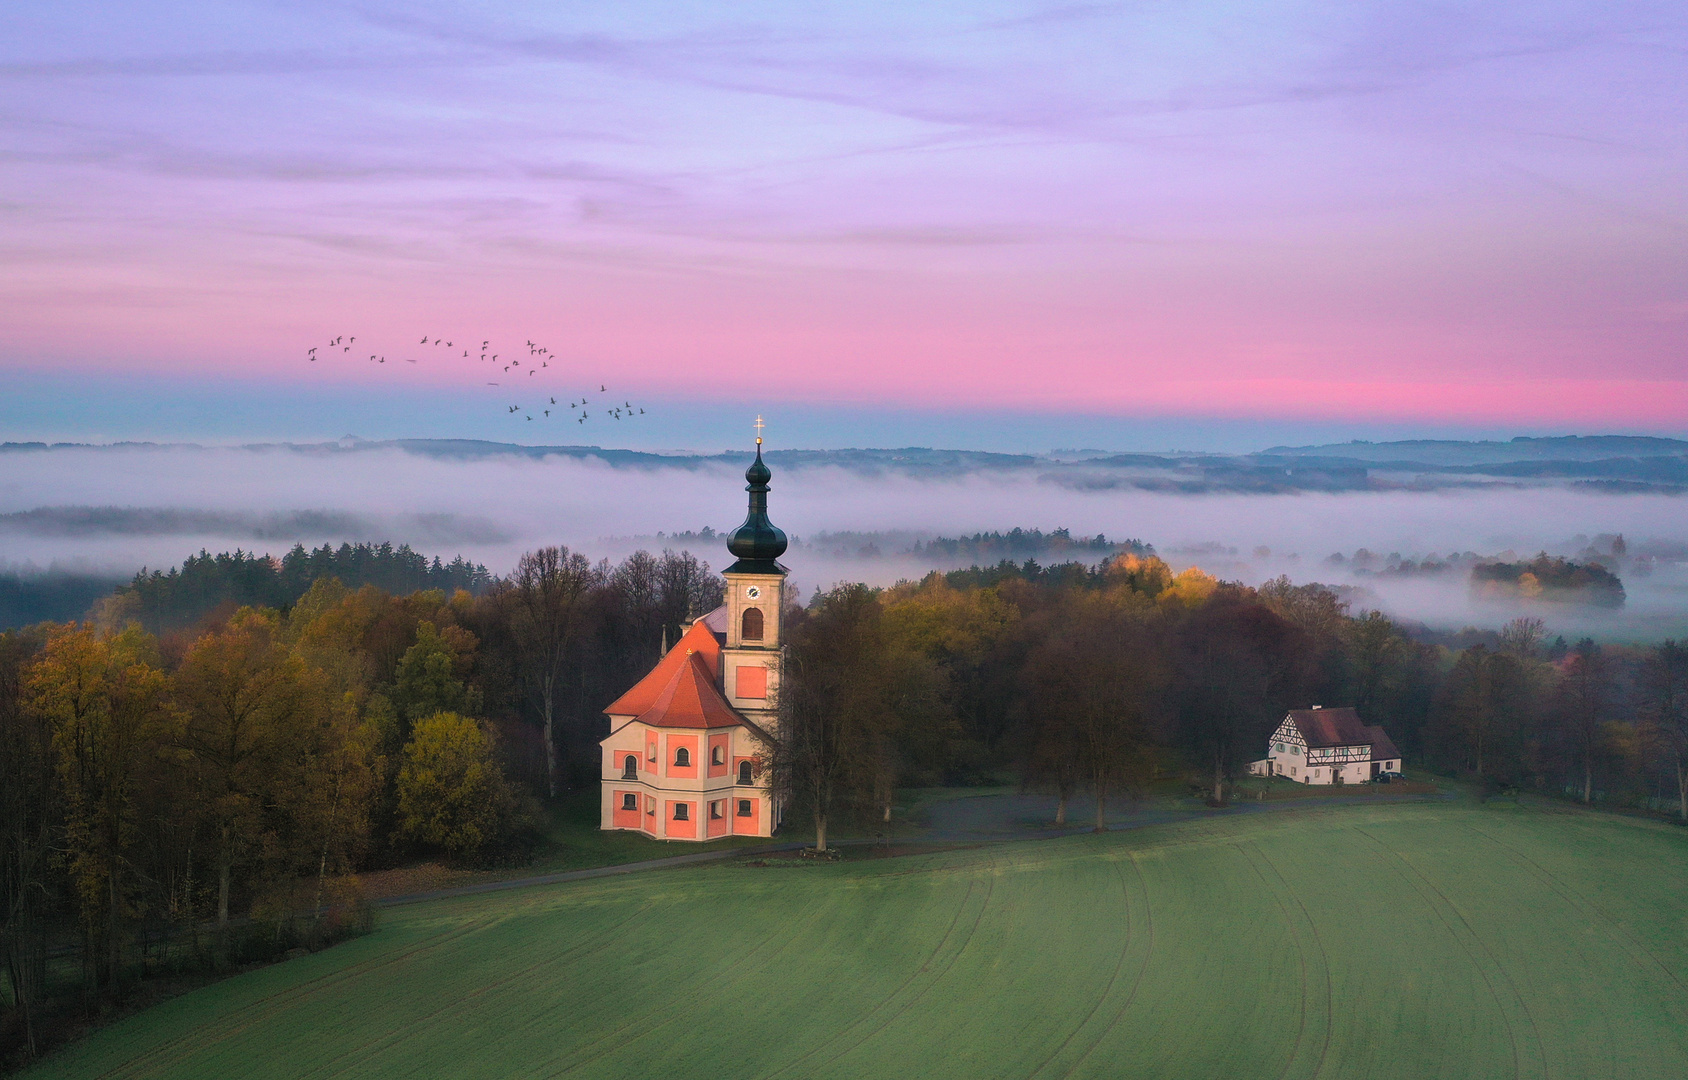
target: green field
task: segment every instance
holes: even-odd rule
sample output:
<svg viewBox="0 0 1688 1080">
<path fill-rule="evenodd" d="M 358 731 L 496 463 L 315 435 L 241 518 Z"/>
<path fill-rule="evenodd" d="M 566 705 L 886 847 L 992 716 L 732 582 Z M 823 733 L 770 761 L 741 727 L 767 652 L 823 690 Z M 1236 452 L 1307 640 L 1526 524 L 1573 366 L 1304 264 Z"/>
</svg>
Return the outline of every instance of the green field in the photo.
<svg viewBox="0 0 1688 1080">
<path fill-rule="evenodd" d="M 376 934 L 175 999 L 66 1049 L 29 1077 L 847 1077 L 1544 1077 L 1671 1077 L 1688 1075 L 1688 832 L 1662 825 L 1578 812 L 1437 803 L 1312 808 L 1211 819 L 1121 833 L 826 865 L 754 866 L 726 863 L 426 903 L 387 912 Z"/>
</svg>

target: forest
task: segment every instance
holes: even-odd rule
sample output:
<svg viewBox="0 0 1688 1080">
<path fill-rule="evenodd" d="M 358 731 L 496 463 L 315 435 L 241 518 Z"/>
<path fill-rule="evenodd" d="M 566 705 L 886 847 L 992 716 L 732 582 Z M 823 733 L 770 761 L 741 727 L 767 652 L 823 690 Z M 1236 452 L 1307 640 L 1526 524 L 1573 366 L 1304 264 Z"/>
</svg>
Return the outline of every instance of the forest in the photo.
<svg viewBox="0 0 1688 1080">
<path fill-rule="evenodd" d="M 77 622 L 44 623 L 0 635 L 0 850 L 6 1052 L 34 1044 L 39 1017 L 119 1001 L 145 978 L 186 965 L 214 971 L 357 932 L 367 921 L 357 873 L 431 858 L 463 865 L 520 865 L 567 793 L 597 782 L 603 706 L 644 673 L 690 621 L 720 603 L 722 580 L 689 554 L 636 552 L 616 565 L 553 546 L 526 554 L 508 577 L 395 549 L 297 550 L 285 559 L 203 554 L 173 573 L 144 573 Z M 1254 589 L 1128 551 L 1098 563 L 997 562 L 879 589 L 843 584 L 787 611 L 780 733 L 766 761 L 799 829 L 866 825 L 889 818 L 898 788 L 992 782 L 1009 775 L 1066 803 L 1078 792 L 1128 800 L 1173 777 L 1213 804 L 1226 802 L 1288 708 L 1347 705 L 1390 732 L 1412 768 L 1688 821 L 1688 648 L 1550 641 L 1540 619 L 1440 641 L 1374 611 L 1355 611 L 1332 589 L 1277 579 Z"/>
</svg>

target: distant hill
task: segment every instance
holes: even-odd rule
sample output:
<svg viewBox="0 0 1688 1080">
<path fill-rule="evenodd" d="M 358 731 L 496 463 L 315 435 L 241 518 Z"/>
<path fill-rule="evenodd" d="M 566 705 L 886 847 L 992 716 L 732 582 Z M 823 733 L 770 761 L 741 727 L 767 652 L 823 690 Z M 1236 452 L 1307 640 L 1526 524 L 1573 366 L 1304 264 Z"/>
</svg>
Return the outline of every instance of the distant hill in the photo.
<svg viewBox="0 0 1688 1080">
<path fill-rule="evenodd" d="M 1280 446 L 1262 451 L 1263 456 L 1326 457 L 1378 463 L 1411 463 L 1423 465 L 1480 465 L 1535 461 L 1592 461 L 1616 458 L 1634 458 L 1688 455 L 1688 441 L 1661 437 L 1596 435 L 1586 436 L 1519 437 L 1506 441 L 1410 440 L 1377 443 L 1359 440 L 1346 443 L 1294 447 Z"/>
<path fill-rule="evenodd" d="M 953 478 L 984 473 L 1031 473 L 1044 482 L 1077 490 L 1145 490 L 1184 494 L 1227 492 L 1274 493 L 1562 485 L 1609 493 L 1646 492 L 1673 494 L 1688 492 L 1688 441 L 1646 436 L 1566 436 L 1492 441 L 1417 440 L 1274 447 L 1254 454 L 1228 455 L 1187 452 L 1101 454 L 1076 458 L 1072 452 L 1013 454 L 925 447 L 770 450 L 764 456 L 777 469 L 836 468 L 867 477 L 893 473 L 924 479 Z M 256 444 L 245 449 L 290 451 L 310 455 L 360 455 L 398 452 L 441 460 L 488 459 L 503 457 L 596 460 L 621 469 L 744 467 L 748 453 L 665 453 L 576 445 L 531 445 L 467 439 L 363 440 L 348 436 L 330 443 Z M 145 528 L 169 530 L 181 521 L 145 508 L 58 507 L 0 515 L 0 532 L 87 531 L 124 517 Z M 227 535 L 314 538 L 319 521 L 306 511 L 238 522 L 208 511 L 193 512 L 218 517 L 217 528 Z M 164 448 L 163 444 L 122 443 L 112 445 L 4 443 L 0 455 L 77 448 L 117 452 Z M 432 521 L 434 543 L 452 543 L 461 531 L 486 528 L 482 521 Z"/>
</svg>

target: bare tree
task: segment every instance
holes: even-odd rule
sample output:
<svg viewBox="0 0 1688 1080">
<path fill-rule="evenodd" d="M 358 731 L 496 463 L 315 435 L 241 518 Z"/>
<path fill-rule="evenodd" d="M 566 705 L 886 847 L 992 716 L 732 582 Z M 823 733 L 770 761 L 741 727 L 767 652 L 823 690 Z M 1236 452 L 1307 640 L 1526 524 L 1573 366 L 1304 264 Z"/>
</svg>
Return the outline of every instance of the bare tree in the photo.
<svg viewBox="0 0 1688 1080">
<path fill-rule="evenodd" d="M 1586 804 L 1592 803 L 1593 771 L 1594 760 L 1601 748 L 1613 687 L 1613 675 L 1610 662 L 1601 648 L 1590 639 L 1582 639 L 1566 661 L 1561 678 L 1561 705 L 1564 720 L 1574 742 L 1583 767 L 1582 801 Z"/>
<path fill-rule="evenodd" d="M 1656 646 L 1648 657 L 1642 675 L 1645 697 L 1644 712 L 1650 734 L 1670 753 L 1678 789 L 1680 819 L 1688 823 L 1688 648 L 1674 640 L 1667 640 Z"/>
<path fill-rule="evenodd" d="M 517 653 L 526 680 L 537 701 L 543 725 L 548 793 L 554 799 L 559 790 L 556 720 L 569 660 L 584 635 L 588 619 L 590 596 L 602 576 L 585 557 L 558 545 L 523 554 L 507 587 L 514 606 Z"/>
</svg>

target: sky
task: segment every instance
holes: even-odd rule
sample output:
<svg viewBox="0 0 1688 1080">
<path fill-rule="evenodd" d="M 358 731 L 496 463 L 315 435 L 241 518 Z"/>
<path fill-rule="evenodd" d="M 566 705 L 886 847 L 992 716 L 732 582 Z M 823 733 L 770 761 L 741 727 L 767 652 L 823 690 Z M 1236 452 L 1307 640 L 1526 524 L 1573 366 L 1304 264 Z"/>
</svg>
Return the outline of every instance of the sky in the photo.
<svg viewBox="0 0 1688 1080">
<path fill-rule="evenodd" d="M 251 439 L 434 436 L 706 450 L 738 442 L 762 412 L 778 445 L 941 445 L 990 449 L 1238 449 L 1319 439 L 1608 431 L 1688 435 L 1688 8 L 1678 3 L 868 3 L 223 3 L 19 3 L 0 9 L 0 425 L 6 439 Z M 605 414 L 615 398 L 646 413 Z"/>
</svg>

